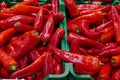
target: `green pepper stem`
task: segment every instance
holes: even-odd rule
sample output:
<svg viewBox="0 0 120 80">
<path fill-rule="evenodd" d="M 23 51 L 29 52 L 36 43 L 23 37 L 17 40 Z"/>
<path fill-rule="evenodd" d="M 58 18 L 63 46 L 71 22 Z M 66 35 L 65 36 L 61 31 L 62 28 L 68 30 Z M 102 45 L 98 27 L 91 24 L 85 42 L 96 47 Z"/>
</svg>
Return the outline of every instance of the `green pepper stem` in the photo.
<svg viewBox="0 0 120 80">
<path fill-rule="evenodd" d="M 111 63 L 114 64 L 115 64 L 116 61 L 112 59 Z"/>
<path fill-rule="evenodd" d="M 18 28 L 19 25 L 17 21 L 14 25 L 14 28 Z"/>
<path fill-rule="evenodd" d="M 105 64 L 101 62 L 100 61 L 99 65 L 102 66 Z"/>
<path fill-rule="evenodd" d="M 80 33 L 80 30 L 78 29 L 77 28 L 75 32 L 77 33 Z"/>
<path fill-rule="evenodd" d="M 16 71 L 17 67 L 16 65 L 11 65 L 10 67 L 10 71 Z"/>
</svg>

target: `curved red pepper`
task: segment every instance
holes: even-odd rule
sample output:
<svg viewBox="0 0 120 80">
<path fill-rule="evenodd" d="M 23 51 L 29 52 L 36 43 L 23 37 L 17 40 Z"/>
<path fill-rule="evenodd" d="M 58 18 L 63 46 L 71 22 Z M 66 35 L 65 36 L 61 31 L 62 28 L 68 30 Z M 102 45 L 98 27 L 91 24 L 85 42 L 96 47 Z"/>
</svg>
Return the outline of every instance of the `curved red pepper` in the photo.
<svg viewBox="0 0 120 80">
<path fill-rule="evenodd" d="M 105 45 L 101 43 L 91 39 L 89 39 L 80 35 L 70 32 L 68 36 L 68 42 L 70 42 L 70 44 L 73 40 L 74 39 L 78 39 L 81 46 L 91 46 L 95 47 L 100 48 L 104 46 Z"/>
<path fill-rule="evenodd" d="M 43 65 L 45 61 L 46 54 L 44 52 L 44 54 L 36 59 L 33 63 L 26 67 L 15 72 L 10 75 L 10 79 L 12 79 L 15 78 L 13 79 L 18 78 L 22 78 L 26 77 L 35 73 L 43 68 Z"/>
<path fill-rule="evenodd" d="M 11 43 L 9 43 L 6 48 L 7 53 L 10 54 L 13 50 L 14 52 L 14 48 Z"/>
<path fill-rule="evenodd" d="M 41 7 L 51 10 L 52 6 L 52 4 L 48 3 L 40 6 L 43 6 Z"/>
<path fill-rule="evenodd" d="M 72 18 L 73 18 L 79 15 L 79 11 L 76 4 L 74 0 L 64 0 L 66 6 Z"/>
<path fill-rule="evenodd" d="M 112 56 L 111 60 L 112 66 L 116 67 L 120 66 L 120 55 L 115 55 L 117 56 Z"/>
<path fill-rule="evenodd" d="M 108 63 L 104 65 L 100 71 L 98 75 L 97 80 L 109 80 L 110 78 L 111 67 L 112 66 Z"/>
<path fill-rule="evenodd" d="M 7 29 L 1 32 L 0 35 L 0 46 L 4 46 L 2 45 L 5 44 L 11 37 L 15 35 L 16 32 L 14 28 L 11 28 Z"/>
<path fill-rule="evenodd" d="M 53 48 L 57 47 L 61 39 L 64 35 L 65 34 L 65 30 L 61 28 L 57 28 L 50 41 L 47 47 L 48 52 L 49 51 Z"/>
<path fill-rule="evenodd" d="M 41 32 L 43 28 L 43 9 L 42 6 L 36 16 L 36 18 L 34 24 L 34 28 L 39 31 Z"/>
<path fill-rule="evenodd" d="M 35 29 L 33 27 L 26 24 L 20 22 L 16 22 L 14 25 L 15 30 L 19 32 L 25 32 Z"/>
<path fill-rule="evenodd" d="M 34 5 L 39 2 L 37 1 L 39 0 L 25 0 L 23 1 L 22 1 L 18 3 L 17 4 L 30 5 Z"/>
<path fill-rule="evenodd" d="M 0 28 L 5 29 L 9 29 L 7 28 L 13 27 L 16 22 L 19 21 L 26 24 L 32 24 L 34 22 L 34 18 L 28 16 L 22 15 L 16 15 L 14 16 L 0 21 Z"/>
<path fill-rule="evenodd" d="M 40 34 L 34 30 L 32 31 L 30 31 L 25 33 L 19 37 L 18 36 L 18 40 L 21 40 L 19 41 L 14 40 L 13 43 L 14 43 L 17 45 L 14 45 L 14 49 L 15 47 L 14 51 L 11 52 L 10 55 L 17 59 L 20 58 L 26 54 L 39 43 L 40 39 L 40 36 L 37 36 Z M 21 38 L 22 37 L 24 38 Z M 17 41 L 17 44 L 16 43 Z"/>
<path fill-rule="evenodd" d="M 5 19 L 10 17 L 15 16 L 15 14 L 9 13 L 4 13 L 0 12 L 0 20 Z"/>
<path fill-rule="evenodd" d="M 41 37 L 42 41 L 46 43 L 47 42 L 50 40 L 53 33 L 54 27 L 54 19 L 52 14 L 51 13 L 48 15 L 48 19 L 45 25 L 44 26 L 44 27 L 41 33 Z"/>
<path fill-rule="evenodd" d="M 12 57 L 4 51 L 1 49 L 0 50 L 0 61 L 5 69 L 8 71 L 15 71 L 18 66 L 18 62 Z"/>
<path fill-rule="evenodd" d="M 28 60 L 28 55 L 26 55 L 22 57 L 20 61 L 20 67 L 21 69 L 27 67 L 28 66 L 28 62 L 29 58 Z"/>
<path fill-rule="evenodd" d="M 58 8 L 59 1 L 57 0 L 51 0 L 52 10 L 53 14 L 59 13 L 57 12 L 59 11 Z"/>
<path fill-rule="evenodd" d="M 53 53 L 63 60 L 68 62 L 72 62 L 75 66 L 80 66 L 84 69 L 90 71 L 96 71 L 96 72 L 100 70 L 101 68 L 101 64 L 100 66 L 101 62 L 97 57 L 89 56 L 80 55 L 68 52 L 55 48 L 53 48 Z"/>
</svg>

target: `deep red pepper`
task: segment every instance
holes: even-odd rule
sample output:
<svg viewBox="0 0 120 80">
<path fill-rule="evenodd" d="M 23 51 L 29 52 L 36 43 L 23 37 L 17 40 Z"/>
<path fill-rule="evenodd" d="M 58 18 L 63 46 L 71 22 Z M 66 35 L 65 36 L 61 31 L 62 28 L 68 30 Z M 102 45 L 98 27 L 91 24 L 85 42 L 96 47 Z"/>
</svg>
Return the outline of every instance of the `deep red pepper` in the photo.
<svg viewBox="0 0 120 80">
<path fill-rule="evenodd" d="M 120 33 L 120 17 L 117 11 L 113 5 L 111 9 L 112 13 L 112 18 L 114 27 L 115 37 L 116 40 L 119 45 L 120 43 L 120 35 L 119 37 Z"/>
<path fill-rule="evenodd" d="M 11 43 L 9 43 L 6 48 L 7 53 L 10 54 L 13 50 L 14 52 L 14 48 Z"/>
<path fill-rule="evenodd" d="M 81 32 L 88 38 L 96 40 L 99 38 L 100 38 L 101 34 L 102 34 L 101 31 L 95 32 L 90 31 L 89 24 L 90 23 L 86 20 L 81 20 L 78 25 L 79 25 L 80 28 L 81 26 Z"/>
<path fill-rule="evenodd" d="M 1 32 L 0 35 L 0 46 L 2 46 L 13 36 L 14 36 L 16 32 L 14 28 L 11 28 L 7 29 Z"/>
<path fill-rule="evenodd" d="M 15 72 L 10 75 L 10 79 L 12 79 L 15 78 L 13 79 L 18 78 L 23 78 L 33 74 L 37 72 L 38 71 L 40 71 L 43 67 L 45 60 L 46 54 L 44 52 L 44 54 L 36 59 L 33 63 L 26 67 Z"/>
<path fill-rule="evenodd" d="M 101 62 L 97 57 L 89 56 L 80 55 L 79 53 L 79 55 L 74 53 L 67 52 L 56 48 L 53 48 L 53 53 L 63 60 L 68 62 L 72 62 L 75 66 L 80 66 L 84 69 L 90 71 L 96 71 L 96 72 L 100 70 L 101 68 L 101 64 L 100 66 Z"/>
<path fill-rule="evenodd" d="M 26 54 L 39 43 L 40 39 L 39 33 L 37 31 L 34 30 L 27 32 L 22 35 L 19 37 L 18 36 L 18 40 L 21 40 L 19 41 L 14 40 L 13 44 L 14 42 L 16 44 L 17 41 L 17 45 L 14 45 L 14 49 L 15 47 L 14 51 L 11 52 L 10 55 L 17 59 L 20 58 Z M 24 38 L 21 38 L 22 37 Z M 20 43 L 20 44 L 19 45 L 19 43 Z"/>
<path fill-rule="evenodd" d="M 65 30 L 62 28 L 57 28 L 50 41 L 48 45 L 47 46 L 47 50 L 49 51 L 53 48 L 58 47 L 60 41 L 64 35 L 65 34 Z"/>
<path fill-rule="evenodd" d="M 87 20 L 91 23 L 96 22 L 102 20 L 103 16 L 101 11 L 96 11 L 98 12 L 94 12 L 86 15 L 80 16 L 77 17 L 72 20 L 68 23 L 69 24 L 67 25 L 76 23 L 82 20 Z M 73 10 L 73 12 L 74 12 L 74 11 Z"/>
<path fill-rule="evenodd" d="M 112 20 L 112 12 L 110 10 L 106 15 L 106 17 L 110 20 Z"/>
<path fill-rule="evenodd" d="M 79 11 L 76 4 L 74 0 L 64 0 L 66 6 L 72 18 L 77 17 L 79 15 Z"/>
<path fill-rule="evenodd" d="M 14 29 L 19 32 L 26 32 L 34 29 L 32 26 L 25 24 L 21 22 L 16 22 L 14 25 Z"/>
<path fill-rule="evenodd" d="M 3 2 L 0 3 L 0 10 L 4 9 L 2 8 L 7 8 L 8 6 L 8 4 L 7 3 L 3 1 Z"/>
<path fill-rule="evenodd" d="M 6 80 L 9 76 L 9 74 L 6 70 L 6 69 L 3 68 L 3 67 L 1 68 L 0 69 L 0 77 L 5 79 L 6 77 Z"/>
<path fill-rule="evenodd" d="M 52 6 L 52 4 L 48 3 L 40 6 L 43 6 L 41 7 L 51 10 Z"/>
<path fill-rule="evenodd" d="M 97 80 L 109 80 L 110 78 L 111 67 L 112 66 L 108 63 L 104 65 L 100 71 L 98 75 Z"/>
<path fill-rule="evenodd" d="M 111 80 L 119 80 L 120 78 L 119 73 L 120 75 L 120 69 L 119 69 L 114 73 L 116 74 L 112 75 Z"/>
<path fill-rule="evenodd" d="M 28 66 L 28 62 L 29 58 L 28 60 L 28 55 L 23 56 L 20 60 L 20 68 L 22 69 Z"/>
<path fill-rule="evenodd" d="M 91 46 L 95 47 L 100 48 L 104 46 L 105 45 L 101 43 L 91 39 L 89 39 L 80 35 L 70 32 L 68 36 L 68 42 L 71 43 L 73 39 L 78 39 L 81 46 Z"/>
<path fill-rule="evenodd" d="M 58 6 L 59 2 L 58 4 L 59 1 L 57 0 L 51 0 L 52 10 L 53 14 L 59 13 L 58 12 L 59 10 L 58 9 L 59 4 Z"/>
<path fill-rule="evenodd" d="M 8 18 L 14 16 L 14 14 L 10 13 L 11 14 L 5 13 L 0 12 L 0 20 Z"/>
<path fill-rule="evenodd" d="M 105 63 L 109 63 L 110 62 L 110 58 L 105 58 L 107 57 L 103 58 L 105 57 L 98 57 L 101 62 Z"/>
<path fill-rule="evenodd" d="M 78 24 L 72 24 L 68 25 L 68 30 L 75 33 L 80 34 L 81 34 L 81 29 Z"/>
<path fill-rule="evenodd" d="M 37 72 L 36 75 L 36 80 L 43 80 L 43 73 L 41 72 Z"/>
<path fill-rule="evenodd" d="M 54 71 L 53 60 L 52 56 L 50 52 L 45 52 L 47 51 L 43 52 L 46 54 L 45 60 L 43 68 L 43 76 L 45 77 L 49 75 L 50 74 L 54 74 Z"/>
<path fill-rule="evenodd" d="M 37 1 L 39 0 L 24 0 L 24 1 L 17 3 L 17 4 L 30 5 L 34 5 L 39 2 Z"/>
<path fill-rule="evenodd" d="M 48 19 L 45 25 L 44 26 L 44 27 L 41 33 L 41 38 L 44 43 L 46 43 L 50 40 L 53 33 L 54 27 L 54 19 L 52 14 L 51 13 L 48 15 Z"/>
<path fill-rule="evenodd" d="M 14 10 L 11 8 L 3 8 L 0 12 L 9 14 L 11 14 L 9 13 L 14 14 Z"/>
<path fill-rule="evenodd" d="M 5 69 L 8 71 L 15 71 L 18 66 L 18 62 L 12 57 L 4 51 L 1 49 L 0 50 L 0 61 Z"/>
<path fill-rule="evenodd" d="M 43 9 L 42 6 L 36 16 L 36 18 L 34 24 L 34 28 L 39 31 L 41 32 L 43 28 Z"/>
<path fill-rule="evenodd" d="M 54 74 L 62 74 L 63 70 L 62 62 L 60 58 L 55 55 L 53 57 L 53 64 L 54 70 Z"/>
<path fill-rule="evenodd" d="M 115 55 L 117 56 L 112 56 L 111 61 L 112 66 L 116 67 L 120 66 L 120 55 Z"/>
<path fill-rule="evenodd" d="M 31 75 L 27 77 L 26 80 L 34 80 L 34 76 L 32 75 Z"/>
<path fill-rule="evenodd" d="M 93 10 L 101 8 L 101 4 L 97 3 L 99 4 L 78 4 L 77 6 L 79 11 L 89 10 Z"/>
<path fill-rule="evenodd" d="M 14 16 L 0 21 L 0 28 L 5 29 L 12 27 L 13 27 L 16 22 L 19 21 L 26 24 L 32 24 L 34 22 L 34 18 L 28 16 L 22 15 L 16 15 Z"/>
</svg>

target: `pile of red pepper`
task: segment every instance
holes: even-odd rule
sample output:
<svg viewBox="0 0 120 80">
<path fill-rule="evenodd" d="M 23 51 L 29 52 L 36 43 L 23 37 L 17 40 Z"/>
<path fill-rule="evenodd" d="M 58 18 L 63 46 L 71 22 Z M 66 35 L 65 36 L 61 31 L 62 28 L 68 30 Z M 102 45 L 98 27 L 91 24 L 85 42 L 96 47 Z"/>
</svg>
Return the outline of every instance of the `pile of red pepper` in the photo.
<svg viewBox="0 0 120 80">
<path fill-rule="evenodd" d="M 59 47 L 60 40 L 61 40 L 65 33 L 64 29 L 63 29 L 58 26 L 60 21 L 62 21 L 64 18 L 63 14 L 58 10 L 59 7 L 58 0 L 51 0 L 51 3 L 49 3 L 42 5 L 39 4 L 39 0 L 25 0 L 9 7 L 4 2 L 0 4 L 0 78 L 4 79 L 7 78 L 13 79 L 14 78 L 22 79 L 23 78 L 27 80 L 31 80 L 35 79 L 37 80 L 41 80 L 50 74 L 61 74 L 63 71 L 62 62 L 59 57 L 53 54 L 52 51 L 53 48 Z"/>
<path fill-rule="evenodd" d="M 54 53 L 60 57 L 62 59 L 68 62 L 72 62 L 74 66 L 74 71 L 79 74 L 88 74 L 92 76 L 96 80 L 120 80 L 120 56 L 120 5 L 112 5 L 106 4 L 108 5 L 102 5 L 98 3 L 94 4 L 76 4 L 74 0 L 64 0 L 69 15 L 67 15 L 67 27 L 69 31 L 68 37 L 67 38 L 70 45 L 70 52 L 63 51 L 58 49 L 53 49 Z"/>
</svg>

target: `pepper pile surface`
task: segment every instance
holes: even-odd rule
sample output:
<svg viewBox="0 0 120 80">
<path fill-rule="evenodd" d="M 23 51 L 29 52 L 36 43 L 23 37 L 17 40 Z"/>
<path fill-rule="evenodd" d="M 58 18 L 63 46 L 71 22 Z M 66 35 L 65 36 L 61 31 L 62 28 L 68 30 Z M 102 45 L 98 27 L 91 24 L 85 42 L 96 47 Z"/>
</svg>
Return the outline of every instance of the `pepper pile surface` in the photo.
<svg viewBox="0 0 120 80">
<path fill-rule="evenodd" d="M 62 51 L 58 49 L 53 49 L 54 53 L 60 57 L 62 59 L 68 62 L 72 62 L 74 66 L 74 71 L 79 74 L 88 74 L 92 76 L 95 80 L 120 80 L 120 56 L 120 5 L 112 5 L 106 4 L 108 5 L 102 5 L 98 3 L 94 4 L 76 4 L 74 0 L 64 0 L 67 10 L 69 15 L 67 15 L 67 27 L 69 32 L 67 38 L 70 45 L 70 52 Z"/>
<path fill-rule="evenodd" d="M 16 79 L 16 78 L 21 79 L 23 78 L 27 80 L 31 80 L 35 79 L 37 80 L 41 80 L 50 74 L 60 74 L 63 72 L 62 61 L 60 58 L 52 53 L 52 49 L 57 47 L 59 48 L 60 41 L 64 35 L 65 33 L 64 29 L 63 29 L 58 26 L 60 21 L 62 21 L 64 18 L 63 14 L 58 10 L 59 8 L 58 0 L 51 0 L 51 2 L 46 4 L 42 5 L 39 4 L 39 0 L 25 0 L 23 1 L 18 3 L 9 7 L 8 7 L 7 3 L 4 2 L 0 3 L 0 78 L 5 79 L 5 78 Z"/>
</svg>

